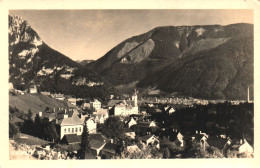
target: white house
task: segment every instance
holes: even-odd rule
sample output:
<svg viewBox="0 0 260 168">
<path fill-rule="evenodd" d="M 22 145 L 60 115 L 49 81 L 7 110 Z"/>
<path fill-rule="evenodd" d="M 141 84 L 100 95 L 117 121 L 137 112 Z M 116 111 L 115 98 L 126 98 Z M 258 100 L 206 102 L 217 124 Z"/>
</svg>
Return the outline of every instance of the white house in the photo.
<svg viewBox="0 0 260 168">
<path fill-rule="evenodd" d="M 33 86 L 29 88 L 29 93 L 34 94 L 32 93 L 37 93 L 37 89 L 36 85 Z"/>
<path fill-rule="evenodd" d="M 159 142 L 158 138 L 157 138 L 153 135 L 146 135 L 141 137 L 142 142 L 143 142 L 147 145 L 156 145 L 156 149 L 157 147 L 159 150 L 160 145 L 159 147 Z"/>
<path fill-rule="evenodd" d="M 76 106 L 77 99 L 75 98 L 69 98 L 68 101 L 69 103 Z"/>
<path fill-rule="evenodd" d="M 93 117 L 89 117 L 88 119 L 87 117 L 85 122 L 87 126 L 89 133 L 89 134 L 93 134 L 96 133 L 97 124 L 94 119 Z"/>
<path fill-rule="evenodd" d="M 83 131 L 83 127 L 84 121 L 85 118 L 79 118 L 78 116 L 78 112 L 76 111 L 74 111 L 71 117 L 68 117 L 68 114 L 64 114 L 64 118 L 60 120 L 58 119 L 56 120 L 56 124 L 60 125 L 60 139 L 62 139 L 64 135 L 70 134 L 74 134 L 81 135 Z"/>
<path fill-rule="evenodd" d="M 90 102 L 90 107 L 96 110 L 101 109 L 101 102 L 96 99 L 95 98 L 93 102 Z"/>
<path fill-rule="evenodd" d="M 129 128 L 133 125 L 136 125 L 138 123 L 136 121 L 132 116 L 130 120 L 127 124 L 128 124 L 128 128 Z"/>
</svg>

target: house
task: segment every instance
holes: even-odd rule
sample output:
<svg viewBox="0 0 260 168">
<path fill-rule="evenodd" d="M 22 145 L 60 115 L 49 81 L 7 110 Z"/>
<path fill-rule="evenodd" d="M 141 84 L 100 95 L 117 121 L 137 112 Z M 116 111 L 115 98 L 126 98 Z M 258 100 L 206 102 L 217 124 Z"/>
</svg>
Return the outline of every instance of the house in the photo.
<svg viewBox="0 0 260 168">
<path fill-rule="evenodd" d="M 152 132 L 156 131 L 158 128 L 158 127 L 154 121 L 141 121 L 143 122 L 139 122 L 135 125 L 133 125 L 132 124 L 131 129 L 135 130 L 136 134 L 139 135 L 145 135 Z"/>
<path fill-rule="evenodd" d="M 155 145 L 157 149 L 158 147 L 158 150 L 160 146 L 159 145 L 159 141 L 157 137 L 153 135 L 147 135 L 140 137 L 142 142 L 143 142 L 147 145 Z"/>
<path fill-rule="evenodd" d="M 129 121 L 126 123 L 129 129 L 132 125 L 136 125 L 137 124 L 136 120 L 132 117 L 131 117 L 130 121 Z"/>
<path fill-rule="evenodd" d="M 215 137 L 210 137 L 207 139 L 207 143 L 211 146 L 213 146 L 217 148 L 221 151 L 222 154 L 224 154 L 225 149 L 231 144 L 231 140 L 227 138 Z"/>
<path fill-rule="evenodd" d="M 96 133 L 97 124 L 94 119 L 93 117 L 86 117 L 85 122 L 87 126 L 89 133 L 89 134 L 93 134 Z"/>
<path fill-rule="evenodd" d="M 134 131 L 128 128 L 125 128 L 124 131 L 125 136 L 131 138 L 131 139 L 135 139 L 136 134 L 135 133 Z"/>
<path fill-rule="evenodd" d="M 130 153 L 140 152 L 141 151 L 137 145 L 130 145 L 132 146 L 128 146 L 127 145 L 126 150 Z"/>
<path fill-rule="evenodd" d="M 76 98 L 70 98 L 66 100 L 71 104 L 76 106 L 77 100 Z"/>
<path fill-rule="evenodd" d="M 57 94 L 52 94 L 52 96 L 51 94 L 52 98 L 59 100 L 65 100 L 64 94 L 59 94 L 61 93 Z"/>
<path fill-rule="evenodd" d="M 81 143 L 81 135 L 73 134 L 66 134 L 68 135 L 64 135 L 61 141 L 61 142 L 66 144 L 69 145 L 73 144 L 77 144 Z"/>
<path fill-rule="evenodd" d="M 175 109 L 171 106 L 166 106 L 165 108 L 164 106 L 164 111 L 168 113 L 169 114 L 171 114 L 175 112 Z"/>
<path fill-rule="evenodd" d="M 100 159 L 100 152 L 103 148 L 105 146 L 106 142 L 98 140 L 94 140 L 96 139 L 90 141 L 90 150 L 91 154 L 95 156 L 96 158 Z"/>
<path fill-rule="evenodd" d="M 71 117 L 67 116 L 69 115 L 68 113 L 64 113 L 62 119 L 57 118 L 56 120 L 56 124 L 60 126 L 60 139 L 62 139 L 64 135 L 73 134 L 81 135 L 83 131 L 83 126 L 85 121 L 85 117 L 83 117 L 79 118 L 79 114 L 78 111 L 74 110 Z M 91 126 L 90 128 L 92 128 Z M 89 132 L 90 134 L 90 131 Z"/>
<path fill-rule="evenodd" d="M 101 150 L 100 155 L 102 159 L 111 159 L 115 157 L 117 153 L 117 148 L 119 147 L 115 144 L 108 142 L 110 143 L 106 143 L 105 145 Z"/>
<path fill-rule="evenodd" d="M 238 141 L 232 141 L 230 145 L 227 150 L 227 157 L 235 158 L 240 157 L 238 156 L 244 154 L 248 157 L 252 157 L 254 150 L 252 146 L 248 143 L 246 139 L 241 139 Z"/>
<path fill-rule="evenodd" d="M 90 102 L 90 108 L 92 108 L 96 110 L 101 109 L 101 102 L 96 99 L 93 100 L 95 101 Z"/>
<path fill-rule="evenodd" d="M 52 94 L 49 92 L 44 91 L 39 93 L 41 93 L 41 94 L 46 96 L 50 96 Z"/>
<path fill-rule="evenodd" d="M 193 142 L 197 142 L 200 143 L 200 146 L 206 148 L 204 147 L 208 146 L 207 140 L 209 137 L 206 133 L 202 133 L 200 130 L 199 134 L 196 130 L 196 133 L 193 137 L 192 135 L 192 140 Z"/>
<path fill-rule="evenodd" d="M 34 86 L 30 86 L 28 92 L 32 94 L 37 93 L 37 89 L 36 85 L 32 85 Z"/>
<path fill-rule="evenodd" d="M 91 107 L 89 102 L 84 102 L 86 103 L 83 103 L 82 107 L 83 109 L 90 108 Z"/>
</svg>

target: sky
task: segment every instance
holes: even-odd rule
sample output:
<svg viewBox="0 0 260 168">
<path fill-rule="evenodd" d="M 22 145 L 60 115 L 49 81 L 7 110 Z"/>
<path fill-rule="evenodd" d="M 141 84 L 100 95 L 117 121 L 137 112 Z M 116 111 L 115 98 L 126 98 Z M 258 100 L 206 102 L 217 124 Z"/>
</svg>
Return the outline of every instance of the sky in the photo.
<svg viewBox="0 0 260 168">
<path fill-rule="evenodd" d="M 95 60 L 105 55 L 110 50 L 121 42 L 133 36 L 147 32 L 155 27 L 164 26 L 198 25 L 210 25 L 215 24 L 226 25 L 234 23 L 254 23 L 253 10 L 242 9 L 220 10 L 191 10 L 176 9 L 172 10 L 9 10 L 9 15 L 13 16 L 18 15 L 28 22 L 31 26 L 38 34 L 44 42 L 54 49 L 69 57 L 73 60 Z"/>
</svg>

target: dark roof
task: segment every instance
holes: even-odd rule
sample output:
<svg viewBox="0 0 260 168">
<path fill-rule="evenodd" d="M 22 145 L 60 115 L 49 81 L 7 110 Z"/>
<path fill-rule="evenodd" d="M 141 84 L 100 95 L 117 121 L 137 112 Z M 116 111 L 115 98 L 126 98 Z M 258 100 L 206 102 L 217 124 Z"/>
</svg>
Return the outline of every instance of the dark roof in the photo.
<svg viewBox="0 0 260 168">
<path fill-rule="evenodd" d="M 81 141 L 81 136 L 79 136 L 76 134 L 66 134 L 68 135 L 64 135 L 63 139 L 64 137 L 64 141 L 65 139 L 69 144 L 72 143 L 80 143 Z"/>
<path fill-rule="evenodd" d="M 108 143 L 103 147 L 102 151 L 103 151 L 115 154 L 116 153 L 117 145 L 116 144 Z"/>
<path fill-rule="evenodd" d="M 93 140 L 91 141 L 90 142 L 90 148 L 93 149 L 99 149 L 101 146 L 105 144 L 105 142 L 97 140 Z"/>
<path fill-rule="evenodd" d="M 146 135 L 139 138 L 143 139 L 142 140 L 146 141 L 155 135 Z M 156 139 L 157 139 L 157 138 L 156 137 Z"/>
<path fill-rule="evenodd" d="M 216 137 L 210 137 L 207 139 L 207 143 L 211 146 L 213 146 L 219 148 L 224 148 L 225 144 L 227 143 L 228 139 L 224 138 Z"/>
<path fill-rule="evenodd" d="M 134 132 L 132 129 L 128 128 L 124 128 L 124 132 L 126 133 L 130 132 Z"/>
<path fill-rule="evenodd" d="M 103 135 L 100 133 L 96 133 L 98 134 L 90 134 L 89 137 L 90 141 L 93 140 L 97 140 L 103 142 L 107 140 L 107 138 Z"/>
</svg>

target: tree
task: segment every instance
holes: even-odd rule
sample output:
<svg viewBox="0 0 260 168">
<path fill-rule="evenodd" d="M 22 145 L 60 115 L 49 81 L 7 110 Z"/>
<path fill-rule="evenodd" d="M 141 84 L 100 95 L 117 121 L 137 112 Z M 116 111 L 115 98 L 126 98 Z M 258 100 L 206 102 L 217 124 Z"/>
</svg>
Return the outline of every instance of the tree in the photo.
<svg viewBox="0 0 260 168">
<path fill-rule="evenodd" d="M 81 142 L 80 157 L 80 158 L 84 159 L 87 157 L 90 152 L 90 144 L 89 137 L 89 133 L 86 123 L 83 128 L 82 138 Z"/>
<path fill-rule="evenodd" d="M 28 120 L 32 120 L 33 113 L 32 112 L 30 108 L 28 111 L 28 112 L 27 116 Z"/>
<path fill-rule="evenodd" d="M 168 149 L 167 147 L 163 149 L 163 158 L 170 158 L 171 154 L 170 153 L 169 147 Z"/>
<path fill-rule="evenodd" d="M 47 139 L 51 141 L 51 140 L 56 141 L 57 141 L 58 137 L 58 135 L 54 124 L 52 123 L 47 123 L 46 122 L 44 131 Z"/>
<path fill-rule="evenodd" d="M 12 138 L 16 135 L 19 131 L 18 127 L 14 124 L 9 122 L 9 137 Z"/>
<path fill-rule="evenodd" d="M 115 117 L 109 117 L 105 122 L 103 127 L 101 131 L 102 131 L 103 134 L 109 138 L 111 138 L 115 140 L 115 142 L 117 142 L 121 139 L 123 138 L 124 132 L 124 125 L 123 123 L 118 116 L 113 116 Z"/>
</svg>

